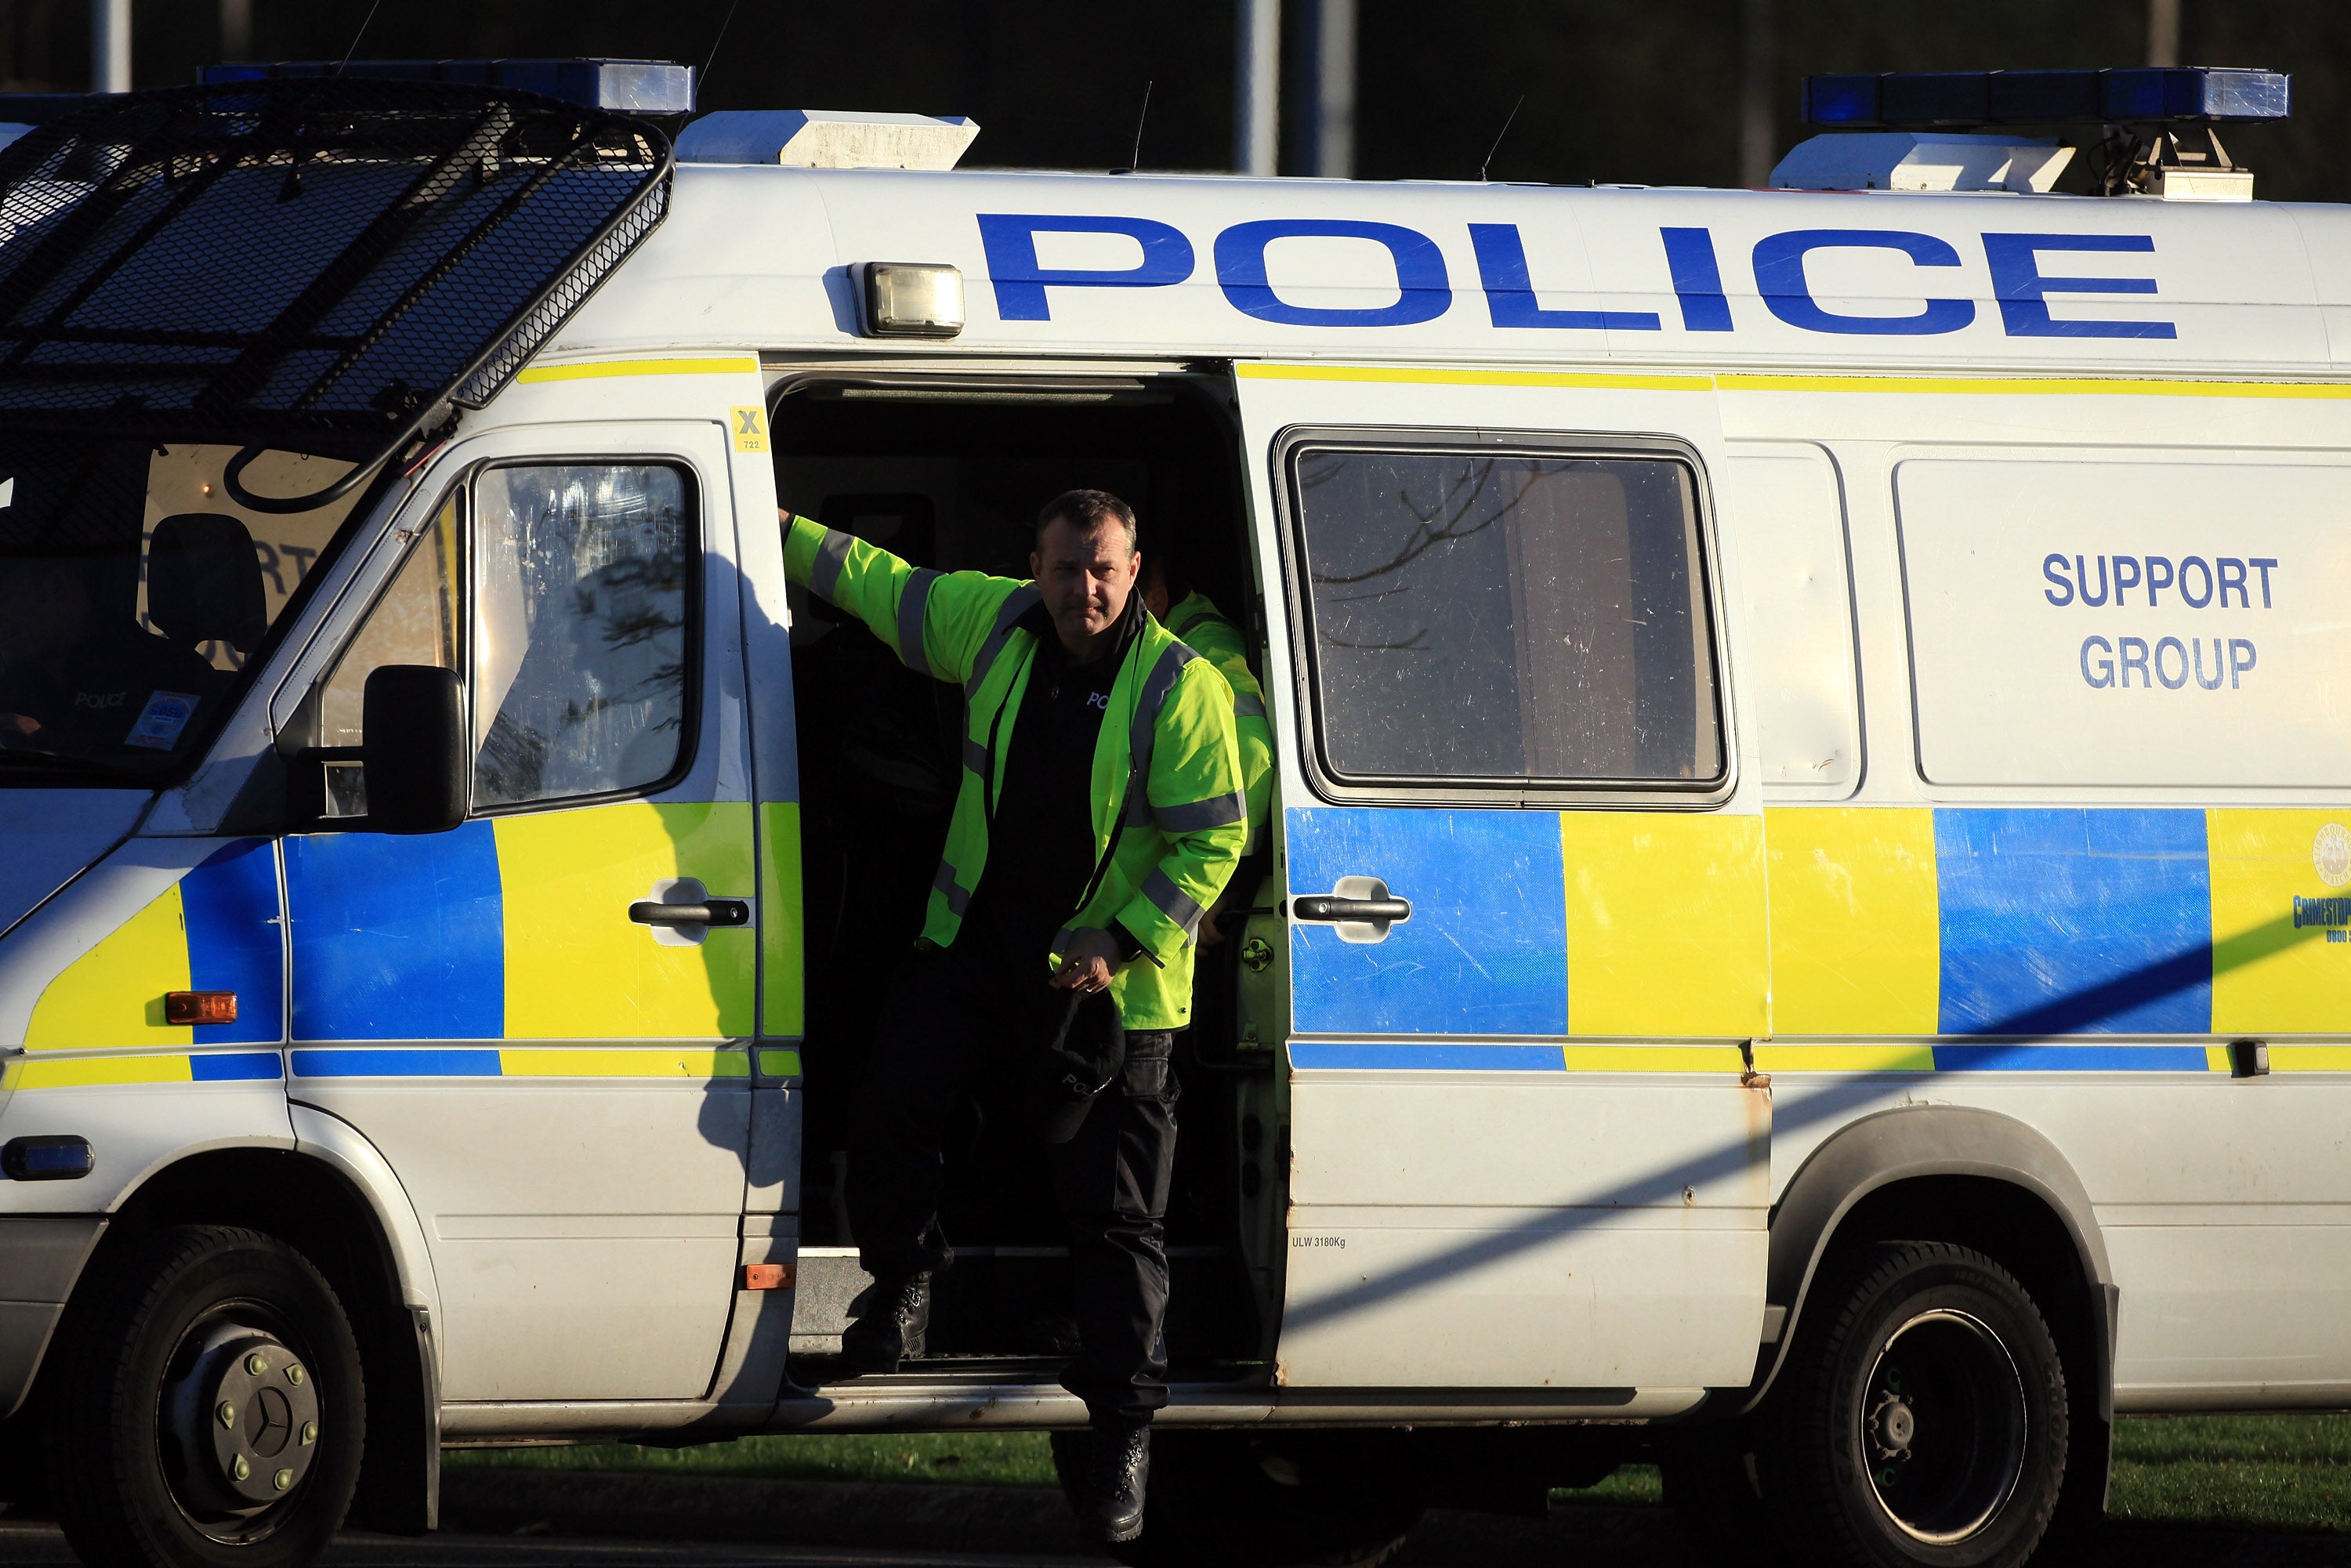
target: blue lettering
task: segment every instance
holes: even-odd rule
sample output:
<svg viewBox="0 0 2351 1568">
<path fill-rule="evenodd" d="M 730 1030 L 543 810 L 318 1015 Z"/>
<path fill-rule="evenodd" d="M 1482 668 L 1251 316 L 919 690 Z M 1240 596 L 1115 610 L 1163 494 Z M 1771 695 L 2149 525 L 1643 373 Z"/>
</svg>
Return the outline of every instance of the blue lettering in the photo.
<svg viewBox="0 0 2351 1568">
<path fill-rule="evenodd" d="M 1280 324 L 1326 327 L 1369 327 L 1410 325 L 1435 319 L 1448 308 L 1452 298 L 1443 257 L 1432 240 L 1412 229 L 1383 223 L 1314 219 L 1268 219 L 1237 225 L 1219 234 L 1213 246 L 1217 277 L 1228 301 L 1246 315 Z M 1401 297 L 1394 303 L 1375 308 L 1326 308 L 1294 306 L 1280 299 L 1270 287 L 1264 252 L 1276 238 L 1330 237 L 1368 240 L 1388 250 L 1396 272 Z"/>
<path fill-rule="evenodd" d="M 1196 260 L 1190 242 L 1177 230 L 1164 223 L 1144 218 L 982 214 L 977 215 L 999 318 L 1004 320 L 1049 320 L 1049 287 L 1138 287 L 1182 284 L 1192 273 Z M 1038 260 L 1034 237 L 1040 233 L 1103 234 L 1133 237 L 1143 248 L 1140 265 L 1127 269 L 1047 269 Z"/>
<path fill-rule="evenodd" d="M 1667 227 L 1660 231 L 1686 331 L 1731 331 L 1733 325 L 1709 230 L 1702 228 Z"/>
<path fill-rule="evenodd" d="M 2094 688 L 2106 688 L 2115 685 L 2115 676 L 2111 645 L 2104 636 L 2094 635 L 2085 639 L 2080 654 L 2081 671 L 2086 685 Z M 2093 644 L 2100 650 L 2101 655 L 2094 667 L 2091 657 Z"/>
<path fill-rule="evenodd" d="M 2231 639 L 2229 643 L 2231 689 L 2240 689 L 2240 674 L 2252 669 L 2258 661 L 2254 644 L 2245 639 Z"/>
<path fill-rule="evenodd" d="M 2261 572 L 2264 609 L 2272 608 L 2270 571 L 2280 563 L 2273 558 L 2252 558 L 2250 562 L 2251 566 Z"/>
<path fill-rule="evenodd" d="M 2052 293 L 2156 294 L 2158 287 L 2153 278 L 2046 277 L 2038 271 L 2037 252 L 2046 251 L 2151 253 L 2155 247 L 2151 235 L 2112 235 L 1987 234 L 1982 236 L 2006 334 L 2026 336 L 2174 339 L 2177 331 L 2172 322 L 2059 319 L 2051 317 L 2046 297 Z"/>
<path fill-rule="evenodd" d="M 2201 557 L 2191 556 L 2182 559 L 2179 567 L 2179 587 L 2182 600 L 2189 607 L 2200 609 L 2210 604 L 2214 592 L 2214 577 L 2210 566 Z M 2191 567 L 2202 574 L 2204 585 L 2200 598 L 2191 594 L 2189 585 L 2189 573 Z"/>
<path fill-rule="evenodd" d="M 2066 559 L 2061 554 L 2052 553 L 2044 558 L 2043 568 L 2044 578 L 2055 587 L 2052 590 L 2044 590 L 2044 597 L 2054 606 L 2063 607 L 2073 602 L 2074 596 L 2074 584 L 2065 575 Z M 2055 589 L 2064 590 L 2064 596 L 2060 597 Z"/>
<path fill-rule="evenodd" d="M 2202 639 L 2194 640 L 2191 644 L 2194 652 L 2196 679 L 2202 689 L 2218 690 L 2227 671 L 2221 638 L 2214 638 L 2213 643 L 2215 653 L 2215 665 L 2213 673 L 2209 680 L 2205 677 L 2202 667 Z"/>
<path fill-rule="evenodd" d="M 2152 687 L 2153 684 L 2148 668 L 2149 645 L 2142 639 L 2135 637 L 2124 637 L 2119 640 L 2120 669 L 2120 687 L 2126 690 L 2129 686 L 2129 674 L 2134 668 L 2139 672 L 2143 686 Z"/>
<path fill-rule="evenodd" d="M 1900 231 L 1826 229 L 1789 232 L 1766 237 L 1756 245 L 1752 258 L 1759 291 L 1774 316 L 1790 325 L 1816 332 L 1868 335 L 1933 335 L 1959 330 L 1974 320 L 1975 304 L 1965 298 L 1927 298 L 1918 312 L 1907 317 L 1855 317 L 1825 311 L 1813 299 L 1805 274 L 1805 257 L 1814 250 L 1838 248 L 1881 248 L 1900 251 L 1920 267 L 1959 267 L 1959 256 L 1948 243 L 1933 236 Z"/>
<path fill-rule="evenodd" d="M 2189 655 L 2183 643 L 2177 637 L 2165 637 L 2158 641 L 2154 651 L 2153 668 L 2158 680 L 2168 689 L 2177 690 L 2184 687 L 2189 677 Z M 2168 649 L 2179 658 L 2179 670 L 2176 678 L 2167 673 L 2163 655 Z"/>
<path fill-rule="evenodd" d="M 1516 225 L 1473 224 L 1468 226 L 1492 324 L 1497 328 L 1520 327 L 1583 329 L 1662 330 L 1659 316 L 1649 312 L 1547 309 L 1540 306 L 1533 291 L 1522 238 Z"/>
<path fill-rule="evenodd" d="M 2147 584 L 2149 591 L 2149 606 L 2154 607 L 2161 589 L 2175 585 L 2176 576 L 2171 561 L 2167 558 L 2149 556 L 2146 559 Z M 2161 577 L 2158 577 L 2158 568 L 2161 569 Z"/>
<path fill-rule="evenodd" d="M 2098 596 L 2092 599 L 2087 591 L 2088 573 L 2083 558 L 2077 555 L 2075 559 L 2076 574 L 2080 584 L 2080 601 L 2085 606 L 2100 607 L 2107 603 L 2110 594 L 2108 580 L 2106 557 L 2098 556 L 2100 590 Z"/>
<path fill-rule="evenodd" d="M 2126 603 L 2126 593 L 2127 589 L 2140 584 L 2144 578 L 2137 557 L 2117 556 L 2113 558 L 2115 589 L 2114 596 L 2116 606 L 2120 607 Z M 2125 576 L 2125 568 L 2128 567 L 2128 578 Z"/>
<path fill-rule="evenodd" d="M 2220 608 L 2227 608 L 2229 592 L 2232 590 L 2236 592 L 2241 607 L 2250 608 L 2247 567 L 2243 560 L 2234 558 L 2216 558 Z"/>
</svg>

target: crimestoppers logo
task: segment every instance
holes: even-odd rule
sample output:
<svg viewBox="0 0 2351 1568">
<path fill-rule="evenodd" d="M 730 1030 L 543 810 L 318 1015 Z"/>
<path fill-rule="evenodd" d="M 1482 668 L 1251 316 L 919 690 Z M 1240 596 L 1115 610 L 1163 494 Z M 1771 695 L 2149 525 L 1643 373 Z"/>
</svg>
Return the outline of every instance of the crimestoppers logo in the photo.
<svg viewBox="0 0 2351 1568">
<path fill-rule="evenodd" d="M 2351 883 L 2351 830 L 2337 822 L 2329 822 L 2321 827 L 2314 837 L 2312 854 L 2314 868 L 2321 882 L 2329 888 L 2340 888 Z"/>
</svg>

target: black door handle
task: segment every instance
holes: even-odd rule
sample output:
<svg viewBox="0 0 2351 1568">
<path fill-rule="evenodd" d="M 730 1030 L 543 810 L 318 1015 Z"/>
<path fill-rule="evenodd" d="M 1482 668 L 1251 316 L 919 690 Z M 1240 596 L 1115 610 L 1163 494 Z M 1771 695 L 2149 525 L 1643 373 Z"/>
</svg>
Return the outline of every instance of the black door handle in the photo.
<svg viewBox="0 0 2351 1568">
<path fill-rule="evenodd" d="M 1292 918 L 1302 923 L 1397 923 L 1410 918 L 1410 901 L 1397 897 L 1360 899 L 1329 895 L 1295 896 L 1289 902 Z"/>
<path fill-rule="evenodd" d="M 737 927 L 748 925 L 750 908 L 747 900 L 726 898 L 711 898 L 698 904 L 671 904 L 647 900 L 632 902 L 629 907 L 629 919 L 638 924 L 672 926 L 695 925 L 718 927 Z"/>
</svg>

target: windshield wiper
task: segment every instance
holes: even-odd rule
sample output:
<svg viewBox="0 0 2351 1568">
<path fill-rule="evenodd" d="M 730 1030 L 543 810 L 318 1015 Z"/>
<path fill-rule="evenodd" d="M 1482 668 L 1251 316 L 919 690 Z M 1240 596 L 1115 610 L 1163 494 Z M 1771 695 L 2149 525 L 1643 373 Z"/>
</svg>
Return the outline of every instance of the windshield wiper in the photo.
<svg viewBox="0 0 2351 1568">
<path fill-rule="evenodd" d="M 157 788 L 150 775 L 117 765 L 47 752 L 0 748 L 0 772 L 20 769 L 28 772 L 88 774 L 101 779 L 131 784 L 143 789 Z"/>
</svg>

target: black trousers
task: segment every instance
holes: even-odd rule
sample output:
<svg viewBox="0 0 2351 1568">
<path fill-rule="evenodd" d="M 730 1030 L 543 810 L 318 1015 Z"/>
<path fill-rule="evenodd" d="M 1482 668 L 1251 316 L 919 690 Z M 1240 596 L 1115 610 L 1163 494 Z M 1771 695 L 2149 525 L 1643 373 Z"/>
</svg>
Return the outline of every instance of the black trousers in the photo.
<svg viewBox="0 0 2351 1568">
<path fill-rule="evenodd" d="M 953 1258 L 938 1219 L 943 1168 L 942 1144 L 956 1097 L 986 1075 L 1019 1074 L 1067 995 L 1045 985 L 1041 966 L 1017 966 L 968 929 L 956 947 L 913 956 L 893 982 L 866 1071 L 850 1165 L 847 1204 L 864 1269 L 883 1280 L 944 1268 Z M 1170 1031 L 1129 1031 L 1126 1071 L 1098 1096 L 1073 1139 L 1047 1148 L 1052 1190 L 1069 1232 L 1081 1348 L 1063 1380 L 1098 1425 L 1140 1425 L 1166 1403 L 1163 1326 L 1169 1283 L 1164 1233 L 1177 1130 Z"/>
</svg>

